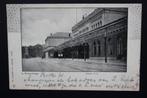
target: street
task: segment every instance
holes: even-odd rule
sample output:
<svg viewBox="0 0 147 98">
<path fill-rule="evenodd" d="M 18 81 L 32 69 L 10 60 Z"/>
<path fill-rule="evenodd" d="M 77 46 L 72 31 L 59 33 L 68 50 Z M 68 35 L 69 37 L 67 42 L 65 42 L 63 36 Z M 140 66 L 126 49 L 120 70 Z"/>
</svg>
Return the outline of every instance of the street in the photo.
<svg viewBox="0 0 147 98">
<path fill-rule="evenodd" d="M 23 58 L 22 61 L 22 69 L 23 71 L 36 72 L 126 72 L 126 68 L 127 68 L 126 64 L 119 62 L 110 62 L 106 63 L 103 61 L 89 60 L 89 59 L 85 61 L 82 59 L 66 59 L 50 58 L 46 59 L 36 58 Z"/>
</svg>

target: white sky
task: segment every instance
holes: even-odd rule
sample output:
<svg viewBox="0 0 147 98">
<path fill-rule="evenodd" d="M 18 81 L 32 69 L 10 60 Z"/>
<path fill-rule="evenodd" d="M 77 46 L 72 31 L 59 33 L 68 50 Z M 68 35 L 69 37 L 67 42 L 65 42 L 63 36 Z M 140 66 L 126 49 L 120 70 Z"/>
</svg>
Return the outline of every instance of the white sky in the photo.
<svg viewBox="0 0 147 98">
<path fill-rule="evenodd" d="M 66 9 L 68 8 L 53 9 L 49 8 L 47 9 L 22 9 L 21 15 L 22 23 L 22 45 L 25 46 L 33 45 L 38 44 L 44 44 L 45 42 L 46 37 L 50 35 L 50 33 L 61 32 L 71 32 L 71 28 L 76 24 L 76 20 L 77 22 L 81 20 L 83 15 L 91 13 L 94 9 L 90 8 L 92 9 L 81 8 L 81 9 L 78 8 L 77 10 L 72 8 Z M 76 13 L 77 11 L 77 15 Z"/>
</svg>

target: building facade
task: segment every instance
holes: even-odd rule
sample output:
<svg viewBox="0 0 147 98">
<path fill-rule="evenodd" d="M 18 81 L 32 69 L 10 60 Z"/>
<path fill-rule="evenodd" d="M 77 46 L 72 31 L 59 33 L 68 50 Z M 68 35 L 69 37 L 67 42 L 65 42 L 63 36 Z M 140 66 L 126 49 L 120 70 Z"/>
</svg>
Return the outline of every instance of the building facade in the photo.
<svg viewBox="0 0 147 98">
<path fill-rule="evenodd" d="M 105 59 L 106 62 L 108 58 L 109 59 L 117 59 L 121 60 L 126 61 L 127 55 L 126 57 L 127 51 L 127 21 L 128 9 L 124 8 L 97 8 L 90 14 L 86 17 L 84 18 L 75 25 L 72 28 L 72 39 L 69 40 L 64 42 L 64 43 L 58 45 L 51 50 L 54 50 L 58 55 L 58 53 L 63 54 L 63 57 L 66 58 L 84 58 L 86 61 L 86 58 L 95 59 Z"/>
<path fill-rule="evenodd" d="M 50 36 L 49 36 L 45 39 L 44 54 L 45 59 L 46 58 L 53 57 L 57 57 L 57 55 L 58 55 L 54 49 L 54 48 L 63 43 L 71 39 L 71 34 L 66 32 L 57 32 L 53 34 L 51 32 Z"/>
<path fill-rule="evenodd" d="M 28 58 L 29 56 L 29 48 L 25 46 L 23 46 L 22 49 L 22 58 Z"/>
</svg>

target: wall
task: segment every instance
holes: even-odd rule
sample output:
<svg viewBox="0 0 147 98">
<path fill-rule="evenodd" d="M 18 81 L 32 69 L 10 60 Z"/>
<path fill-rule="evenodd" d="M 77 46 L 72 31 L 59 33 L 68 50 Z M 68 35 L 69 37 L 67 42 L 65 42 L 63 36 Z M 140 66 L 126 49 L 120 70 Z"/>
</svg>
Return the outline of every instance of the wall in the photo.
<svg viewBox="0 0 147 98">
<path fill-rule="evenodd" d="M 109 11 L 105 11 L 103 15 L 102 24 L 103 25 L 105 25 L 114 21 L 122 18 L 127 16 L 127 13 L 119 12 Z"/>
<path fill-rule="evenodd" d="M 46 41 L 46 46 L 57 46 L 63 43 L 68 40 L 70 39 L 68 38 L 56 38 L 52 37 L 54 38 L 48 38 Z"/>
</svg>

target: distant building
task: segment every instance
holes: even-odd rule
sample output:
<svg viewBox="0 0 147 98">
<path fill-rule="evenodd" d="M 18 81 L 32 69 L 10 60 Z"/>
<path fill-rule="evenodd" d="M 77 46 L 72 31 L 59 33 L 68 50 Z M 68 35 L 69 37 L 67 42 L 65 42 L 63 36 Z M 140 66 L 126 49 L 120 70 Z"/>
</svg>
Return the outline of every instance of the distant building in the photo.
<svg viewBox="0 0 147 98">
<path fill-rule="evenodd" d="M 24 46 L 22 48 L 22 58 L 28 58 L 29 56 L 29 52 L 28 47 Z"/>
<path fill-rule="evenodd" d="M 22 49 L 22 57 L 25 58 L 38 57 L 42 57 L 43 55 L 43 49 L 42 45 L 38 44 L 33 46 L 30 46 L 26 47 L 28 46 L 23 46 Z"/>
<path fill-rule="evenodd" d="M 85 58 L 96 59 L 105 59 L 105 61 L 108 59 L 118 59 L 126 61 L 127 45 L 127 23 L 128 9 L 126 8 L 97 8 L 90 14 L 85 17 L 75 25 L 72 28 L 72 32 L 73 38 L 61 44 L 56 44 L 56 47 L 52 48 L 58 53 L 62 53 L 64 58 L 82 58 L 87 59 Z M 55 43 L 54 41 L 50 41 L 52 44 L 52 42 Z M 59 40 L 57 41 L 56 39 L 57 43 Z"/>
<path fill-rule="evenodd" d="M 53 34 L 51 33 L 52 34 L 45 39 L 45 44 L 43 52 L 44 52 L 44 57 L 48 58 L 49 57 L 53 57 L 59 55 L 56 53 L 55 52 L 54 48 L 59 45 L 71 39 L 71 34 L 66 32 L 57 32 Z"/>
</svg>

